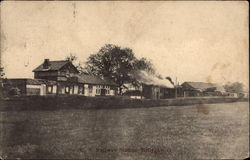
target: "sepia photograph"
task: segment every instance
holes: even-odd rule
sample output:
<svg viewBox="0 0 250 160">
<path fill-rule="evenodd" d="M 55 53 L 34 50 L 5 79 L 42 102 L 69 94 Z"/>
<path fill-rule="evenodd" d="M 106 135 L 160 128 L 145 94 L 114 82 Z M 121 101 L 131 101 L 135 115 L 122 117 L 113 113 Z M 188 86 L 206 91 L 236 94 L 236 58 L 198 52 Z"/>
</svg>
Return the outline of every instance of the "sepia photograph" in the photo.
<svg viewBox="0 0 250 160">
<path fill-rule="evenodd" d="M 249 157 L 249 3 L 245 1 L 0 1 L 0 8 L 0 159 L 72 159 L 95 160 L 136 160 L 197 159 L 245 159 Z"/>
</svg>

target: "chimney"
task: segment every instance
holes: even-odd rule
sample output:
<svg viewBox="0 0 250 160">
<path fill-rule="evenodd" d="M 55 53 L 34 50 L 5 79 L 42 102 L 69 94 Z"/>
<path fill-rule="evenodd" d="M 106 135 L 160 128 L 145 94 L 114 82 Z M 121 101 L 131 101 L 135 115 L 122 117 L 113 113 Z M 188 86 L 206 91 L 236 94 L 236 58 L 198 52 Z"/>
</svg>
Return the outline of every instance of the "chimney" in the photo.
<svg viewBox="0 0 250 160">
<path fill-rule="evenodd" d="M 172 85 L 175 86 L 174 82 L 172 81 L 171 77 L 166 77 L 167 81 L 168 79 Z"/>
<path fill-rule="evenodd" d="M 43 68 L 44 69 L 48 69 L 49 67 L 49 59 L 44 59 Z"/>
</svg>

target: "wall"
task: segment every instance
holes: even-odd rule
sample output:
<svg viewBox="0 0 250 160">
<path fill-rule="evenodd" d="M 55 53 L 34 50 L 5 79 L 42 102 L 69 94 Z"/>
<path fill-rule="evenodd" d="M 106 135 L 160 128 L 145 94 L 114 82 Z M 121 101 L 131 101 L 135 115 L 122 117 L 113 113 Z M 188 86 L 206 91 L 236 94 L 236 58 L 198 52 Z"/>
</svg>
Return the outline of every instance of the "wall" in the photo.
<svg viewBox="0 0 250 160">
<path fill-rule="evenodd" d="M 222 97 L 212 98 L 193 98 L 171 99 L 158 100 L 140 99 L 132 99 L 124 97 L 91 97 L 79 96 L 73 95 L 75 96 L 33 96 L 27 97 L 15 98 L 8 100 L 0 100 L 0 110 L 41 110 L 46 109 L 44 110 L 67 109 L 92 109 L 107 108 L 105 109 L 114 108 L 127 108 L 140 107 L 144 108 L 146 107 L 169 106 L 176 106 L 200 104 L 213 103 L 229 103 L 239 101 L 249 101 L 249 99 L 229 98 Z"/>
<path fill-rule="evenodd" d="M 55 85 L 46 85 L 46 95 L 51 95 L 58 94 L 56 93 L 57 89 L 57 86 Z"/>
<path fill-rule="evenodd" d="M 142 92 L 143 96 L 147 99 L 151 99 L 152 95 L 152 91 L 151 86 L 147 85 L 143 85 L 143 89 Z"/>
<path fill-rule="evenodd" d="M 26 94 L 29 95 L 40 95 L 41 85 L 33 85 L 27 84 L 26 87 Z"/>
<path fill-rule="evenodd" d="M 154 86 L 151 87 L 152 92 L 152 96 L 151 99 L 160 99 L 160 87 Z"/>
<path fill-rule="evenodd" d="M 52 80 L 56 81 L 58 76 L 58 71 L 49 71 L 45 72 L 35 72 L 34 74 L 34 78 L 37 79 L 43 79 Z"/>
<path fill-rule="evenodd" d="M 176 92 L 175 88 L 163 88 L 159 89 L 161 90 L 161 97 L 159 98 L 164 99 L 171 98 L 175 98 L 175 90 Z"/>
<path fill-rule="evenodd" d="M 45 86 L 44 91 L 45 95 L 50 95 L 63 94 L 91 96 L 93 97 L 97 95 L 101 95 L 100 93 L 98 94 L 96 93 L 97 89 L 104 91 L 105 90 L 104 94 L 102 95 L 112 96 L 116 95 L 116 91 L 115 87 L 111 87 L 106 85 L 95 85 L 78 83 L 68 82 L 57 82 L 57 84 L 53 83 L 45 83 L 48 81 L 44 80 L 41 80 L 41 82 L 37 80 L 35 81 L 31 80 L 27 81 L 26 79 L 7 79 L 9 80 L 5 80 L 5 89 L 7 94 L 12 88 L 18 88 L 20 91 L 21 95 L 40 95 L 41 93 L 41 83 L 44 83 Z M 30 83 L 26 85 L 26 83 Z"/>
<path fill-rule="evenodd" d="M 145 85 L 144 83 L 142 93 L 143 97 L 145 97 L 147 99 L 159 99 L 174 98 L 175 96 L 175 89 L 173 88 L 165 88 L 157 86 L 149 85 Z"/>
</svg>

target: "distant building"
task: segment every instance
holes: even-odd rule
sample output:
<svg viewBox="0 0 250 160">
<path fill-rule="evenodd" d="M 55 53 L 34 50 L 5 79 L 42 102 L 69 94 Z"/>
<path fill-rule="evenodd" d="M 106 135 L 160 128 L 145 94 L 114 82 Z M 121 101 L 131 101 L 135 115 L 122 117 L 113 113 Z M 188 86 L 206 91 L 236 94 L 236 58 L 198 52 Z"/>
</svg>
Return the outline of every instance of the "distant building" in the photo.
<svg viewBox="0 0 250 160">
<path fill-rule="evenodd" d="M 185 82 L 181 85 L 183 90 L 184 94 L 185 97 L 202 96 L 221 96 L 225 94 L 226 93 L 224 87 L 220 85 L 212 83 L 198 82 Z"/>
<path fill-rule="evenodd" d="M 240 92 L 239 94 L 238 92 L 238 97 L 243 98 L 249 98 L 249 92 Z"/>
<path fill-rule="evenodd" d="M 136 84 L 138 85 L 134 85 L 130 83 L 127 83 L 122 86 L 122 89 L 123 95 L 128 96 L 131 98 L 142 99 L 159 99 L 174 98 L 175 96 L 175 89 L 173 85 L 168 80 L 162 79 L 159 78 L 153 75 L 151 75 L 145 72 L 141 71 L 142 72 L 137 72 L 135 75 L 135 77 L 138 83 Z"/>
</svg>

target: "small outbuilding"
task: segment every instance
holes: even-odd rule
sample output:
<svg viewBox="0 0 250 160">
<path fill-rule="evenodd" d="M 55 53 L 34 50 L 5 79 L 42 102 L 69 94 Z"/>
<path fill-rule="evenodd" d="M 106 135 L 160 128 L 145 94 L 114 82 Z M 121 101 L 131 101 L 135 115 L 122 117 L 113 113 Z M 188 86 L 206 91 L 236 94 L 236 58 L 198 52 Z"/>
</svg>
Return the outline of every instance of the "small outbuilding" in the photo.
<svg viewBox="0 0 250 160">
<path fill-rule="evenodd" d="M 25 78 L 23 79 L 3 79 L 3 82 L 4 94 L 9 96 L 20 95 L 20 96 L 25 95 L 52 95 L 57 93 L 57 86 L 55 81 L 46 80 L 40 79 L 31 79 Z"/>
<path fill-rule="evenodd" d="M 140 71 L 135 73 L 135 78 L 137 82 L 136 86 L 130 83 L 131 84 L 125 84 L 123 87 L 123 95 L 128 95 L 132 98 L 134 98 L 136 95 L 136 98 L 155 99 L 159 99 L 174 98 L 175 96 L 175 90 L 174 85 L 169 82 L 169 80 L 163 79 L 160 78 L 154 75 L 152 75 L 144 71 Z"/>
</svg>

